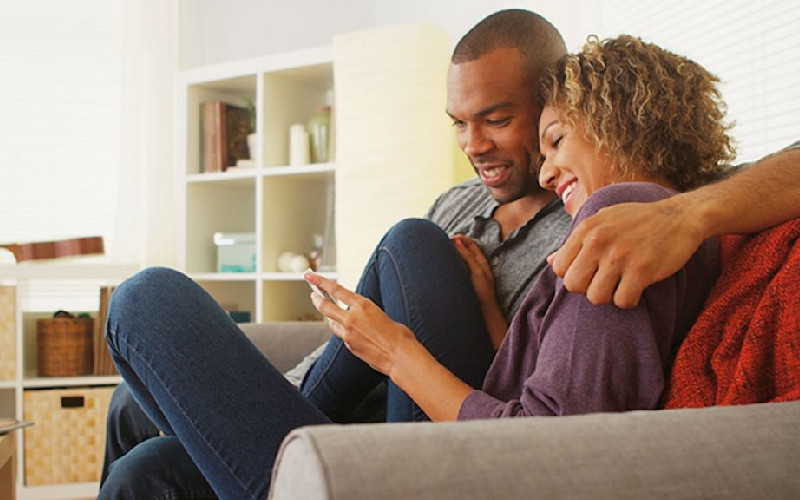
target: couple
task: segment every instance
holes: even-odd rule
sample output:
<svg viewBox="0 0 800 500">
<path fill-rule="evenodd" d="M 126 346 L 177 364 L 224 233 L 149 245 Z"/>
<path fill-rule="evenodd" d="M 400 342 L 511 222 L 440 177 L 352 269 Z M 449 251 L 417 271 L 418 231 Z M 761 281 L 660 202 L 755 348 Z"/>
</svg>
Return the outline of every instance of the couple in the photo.
<svg viewBox="0 0 800 500">
<path fill-rule="evenodd" d="M 598 298 L 628 300 L 639 295 L 623 273 L 608 293 L 583 274 L 561 280 L 549 266 L 531 291 L 520 296 L 519 312 L 506 329 L 506 316 L 498 303 L 489 263 L 470 239 L 455 238 L 455 246 L 435 225 L 421 221 L 404 221 L 387 234 L 364 272 L 357 295 L 315 275 L 307 278 L 350 306 L 347 312 L 314 296 L 314 304 L 329 318 L 336 337 L 311 372 L 330 398 L 303 397 L 266 361 L 208 296 L 183 275 L 157 268 L 138 274 L 116 292 L 108 327 L 109 344 L 121 372 L 150 417 L 168 436 L 141 452 L 156 462 L 158 447 L 184 446 L 219 495 L 228 498 L 264 497 L 269 487 L 269 472 L 281 439 L 295 426 L 328 422 L 329 405 L 338 405 L 334 383 L 359 396 L 387 376 L 434 420 L 512 415 L 545 415 L 657 407 L 672 350 L 693 320 L 717 271 L 713 239 L 689 249 L 690 260 L 676 272 L 659 270 L 671 277 L 645 289 L 639 306 L 629 310 L 591 305 L 584 297 L 567 291 L 571 281 Z M 542 162 L 538 178 L 543 187 L 557 192 L 576 225 L 604 207 L 625 202 L 667 200 L 676 189 L 689 189 L 720 173 L 730 153 L 712 77 L 697 65 L 630 37 L 588 44 L 580 55 L 563 58 L 541 86 L 538 107 L 520 111 L 538 117 Z M 450 99 L 447 106 L 458 130 L 460 143 L 497 199 L 502 201 L 503 179 L 512 168 L 480 161 L 492 147 L 488 135 L 501 139 L 520 118 L 501 105 L 464 114 Z M 577 241 L 569 242 L 553 263 L 556 271 L 577 255 L 571 270 L 593 265 Z M 451 79 L 488 55 L 452 63 Z M 192 309 L 191 317 L 175 317 L 177 296 Z M 499 49 L 489 54 L 520 59 L 520 49 Z M 677 71 L 662 77 L 647 60 Z M 590 233 L 603 225 L 602 213 L 583 231 Z M 602 252 L 592 253 L 601 265 L 595 276 L 603 277 Z M 501 225 L 504 241 L 517 229 Z M 680 127 L 665 127 L 674 119 L 686 120 Z M 699 231 L 687 246 L 706 235 Z M 513 221 L 516 212 L 510 209 L 506 220 Z"/>
</svg>

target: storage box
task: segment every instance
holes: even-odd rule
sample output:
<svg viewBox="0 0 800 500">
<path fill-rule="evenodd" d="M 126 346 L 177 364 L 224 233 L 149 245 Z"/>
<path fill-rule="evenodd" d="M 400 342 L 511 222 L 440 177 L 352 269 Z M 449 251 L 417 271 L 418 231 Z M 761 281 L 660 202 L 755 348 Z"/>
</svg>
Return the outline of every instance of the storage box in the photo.
<svg viewBox="0 0 800 500">
<path fill-rule="evenodd" d="M 256 264 L 255 233 L 224 233 L 216 232 L 213 238 L 214 242 L 217 247 L 217 272 L 256 272 Z"/>
<path fill-rule="evenodd" d="M 114 387 L 96 387 L 67 389 L 29 390 L 24 391 L 24 418 L 35 422 L 34 426 L 24 429 L 25 481 L 27 485 L 36 485 L 99 481 L 104 453 L 106 414 Z"/>
<path fill-rule="evenodd" d="M 0 381 L 7 381 L 14 380 L 16 376 L 16 295 L 14 286 L 0 286 Z"/>
</svg>

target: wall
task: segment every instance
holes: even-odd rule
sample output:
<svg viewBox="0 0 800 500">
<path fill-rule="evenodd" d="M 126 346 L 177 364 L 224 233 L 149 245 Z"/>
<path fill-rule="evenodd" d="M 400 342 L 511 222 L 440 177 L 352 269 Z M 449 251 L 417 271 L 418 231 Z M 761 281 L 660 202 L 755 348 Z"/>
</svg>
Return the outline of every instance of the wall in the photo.
<svg viewBox="0 0 800 500">
<path fill-rule="evenodd" d="M 400 2 L 393 0 L 295 0 L 291 2 L 272 0 L 180 0 L 181 20 L 181 67 L 186 68 L 329 44 L 335 35 L 352 31 L 403 23 L 430 22 L 447 31 L 453 44 L 472 26 L 485 16 L 499 9 L 519 7 L 538 12 L 546 17 L 558 27 L 571 50 L 579 48 L 589 31 L 598 30 L 593 3 L 588 0 L 576 0 L 557 2 L 538 0 L 515 2 L 496 0 L 407 0 Z"/>
<path fill-rule="evenodd" d="M 593 2 L 586 0 L 570 0 L 557 2 L 538 0 L 519 1 L 487 0 L 438 0 L 434 2 L 427 0 L 408 0 L 401 2 L 390 0 L 375 0 L 375 20 L 376 26 L 398 23 L 427 21 L 434 23 L 444 29 L 450 36 L 453 44 L 474 25 L 489 14 L 498 10 L 510 8 L 523 8 L 540 14 L 552 22 L 560 31 L 570 50 L 579 48 L 589 32 L 592 20 L 597 19 Z"/>
<path fill-rule="evenodd" d="M 273 0 L 180 0 L 180 67 L 186 68 L 242 59 L 304 48 L 330 45 L 333 35 L 356 30 L 374 27 L 374 0 L 294 0 L 290 2 Z"/>
</svg>

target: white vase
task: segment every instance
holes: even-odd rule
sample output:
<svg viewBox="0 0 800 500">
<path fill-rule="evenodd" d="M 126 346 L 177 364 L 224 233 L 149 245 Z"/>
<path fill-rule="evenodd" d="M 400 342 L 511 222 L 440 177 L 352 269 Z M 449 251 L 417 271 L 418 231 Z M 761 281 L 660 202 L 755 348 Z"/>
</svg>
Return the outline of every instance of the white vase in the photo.
<svg viewBox="0 0 800 500">
<path fill-rule="evenodd" d="M 257 154 L 258 146 L 258 136 L 255 132 L 247 135 L 247 143 L 251 160 L 255 162 Z"/>
</svg>

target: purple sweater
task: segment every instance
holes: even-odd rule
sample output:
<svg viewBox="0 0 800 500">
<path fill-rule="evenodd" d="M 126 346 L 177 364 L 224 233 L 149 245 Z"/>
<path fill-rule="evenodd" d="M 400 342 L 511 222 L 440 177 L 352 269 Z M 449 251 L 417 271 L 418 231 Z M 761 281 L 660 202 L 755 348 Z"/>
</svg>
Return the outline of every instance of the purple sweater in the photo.
<svg viewBox="0 0 800 500">
<path fill-rule="evenodd" d="M 707 240 L 681 270 L 672 276 L 647 288 L 638 306 L 634 309 L 622 310 L 612 305 L 594 306 L 583 295 L 567 291 L 562 280 L 547 266 L 513 318 L 507 334 L 488 372 L 482 389 L 469 394 L 460 408 L 459 419 L 490 418 L 514 416 L 559 415 L 658 408 L 671 362 L 678 346 L 695 320 L 718 274 L 718 253 L 716 240 Z M 573 223 L 573 228 L 583 219 L 595 213 L 602 207 L 630 201 L 654 201 L 668 197 L 675 193 L 657 185 L 648 183 L 627 183 L 608 186 L 594 193 L 582 207 Z"/>
</svg>

